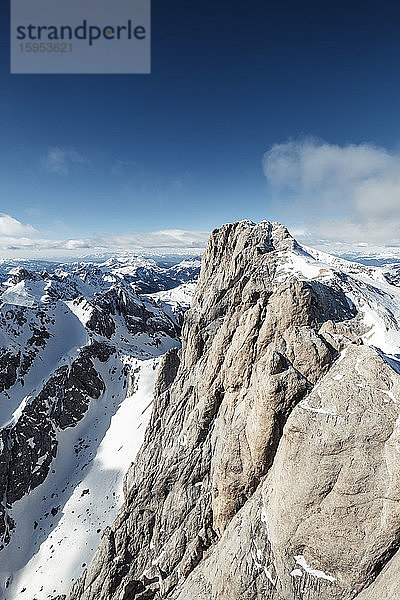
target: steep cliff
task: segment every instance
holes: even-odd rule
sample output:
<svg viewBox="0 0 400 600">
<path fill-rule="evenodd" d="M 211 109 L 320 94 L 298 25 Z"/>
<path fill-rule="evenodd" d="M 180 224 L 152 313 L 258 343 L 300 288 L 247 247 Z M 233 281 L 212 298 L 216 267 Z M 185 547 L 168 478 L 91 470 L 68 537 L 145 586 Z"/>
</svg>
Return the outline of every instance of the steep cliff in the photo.
<svg viewBox="0 0 400 600">
<path fill-rule="evenodd" d="M 398 458 L 400 439 L 400 371 L 395 353 L 399 343 L 400 290 L 359 266 L 328 264 L 299 246 L 282 225 L 265 221 L 257 225 L 247 221 L 226 225 L 212 234 L 203 259 L 201 272 L 191 309 L 185 314 L 181 351 L 172 350 L 165 355 L 156 385 L 152 415 L 141 450 L 125 479 L 125 502 L 112 526 L 106 529 L 93 560 L 72 589 L 67 600 L 143 600 L 147 599 L 200 600 L 317 600 L 367 600 L 399 594 L 398 551 L 400 544 L 400 465 Z"/>
</svg>

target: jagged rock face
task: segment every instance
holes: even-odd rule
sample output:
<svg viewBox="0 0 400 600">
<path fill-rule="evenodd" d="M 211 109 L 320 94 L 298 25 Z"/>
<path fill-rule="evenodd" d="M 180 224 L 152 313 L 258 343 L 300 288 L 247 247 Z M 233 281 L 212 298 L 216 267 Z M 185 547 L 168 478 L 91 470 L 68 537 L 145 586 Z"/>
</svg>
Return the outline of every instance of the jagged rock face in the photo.
<svg viewBox="0 0 400 600">
<path fill-rule="evenodd" d="M 57 453 L 57 429 L 65 429 L 73 426 L 82 419 L 87 410 L 91 399 L 97 399 L 104 390 L 104 383 L 94 367 L 93 361 L 97 359 L 101 362 L 107 361 L 116 348 L 95 342 L 90 346 L 82 349 L 77 359 L 72 362 L 71 367 L 64 366 L 58 369 L 47 381 L 38 395 L 28 400 L 19 419 L 1 430 L 0 449 L 0 496 L 3 500 L 0 504 L 0 549 L 9 542 L 10 532 L 15 524 L 7 515 L 7 508 L 38 486 L 46 479 L 53 460 Z"/>
<path fill-rule="evenodd" d="M 234 518 L 216 547 L 183 584 L 179 592 L 170 596 L 177 600 L 242 598 L 293 599 L 301 598 L 350 599 L 364 600 L 397 597 L 399 589 L 398 575 L 389 574 L 398 560 L 398 553 L 372 586 L 359 594 L 360 590 L 369 585 L 399 546 L 399 484 L 400 468 L 397 460 L 399 408 L 394 398 L 399 397 L 400 377 L 372 348 L 350 346 L 344 358 L 334 365 L 309 396 L 298 404 L 289 417 L 271 470 L 252 498 Z"/>
<path fill-rule="evenodd" d="M 150 298 L 144 299 L 136 295 L 130 287 L 121 283 L 104 292 L 95 294 L 90 301 L 81 296 L 72 303 L 81 310 L 87 311 L 89 315 L 85 325 L 92 332 L 110 340 L 117 332 L 117 320 L 122 317 L 125 332 L 133 336 L 140 334 L 147 334 L 152 337 L 154 341 L 161 335 L 168 335 L 176 338 L 180 332 L 180 327 Z"/>
<path fill-rule="evenodd" d="M 387 280 L 388 281 L 393 285 L 400 287 L 400 265 L 398 264 L 392 264 L 385 270 L 384 275 Z"/>
<path fill-rule="evenodd" d="M 115 315 L 124 317 L 127 329 L 130 334 L 145 333 L 153 334 L 162 331 L 173 337 L 178 335 L 178 329 L 170 319 L 157 307 L 151 304 L 148 299 L 147 305 L 135 294 L 128 288 L 117 287 L 111 289 L 95 298 L 97 310 L 97 314 L 101 314 L 110 318 Z M 93 319 L 94 324 L 88 323 L 88 327 L 95 330 L 95 319 Z M 110 334 L 105 336 L 110 338 L 115 329 L 115 325 Z"/>
<path fill-rule="evenodd" d="M 125 503 L 112 527 L 106 530 L 94 559 L 68 596 L 68 600 L 143 600 L 147 598 L 197 599 L 346 600 L 371 600 L 362 590 L 372 582 L 400 545 L 398 481 L 400 470 L 395 459 L 398 439 L 400 377 L 375 349 L 356 345 L 365 328 L 335 278 L 328 283 L 281 276 L 290 252 L 302 252 L 284 227 L 269 222 L 255 225 L 246 222 L 226 226 L 213 232 L 203 260 L 202 271 L 192 307 L 185 315 L 182 352 L 172 351 L 166 355 L 156 387 L 152 417 L 143 446 L 125 481 Z M 375 582 L 379 590 L 391 590 L 385 568 Z"/>
<path fill-rule="evenodd" d="M 8 282 L 11 285 L 16 285 L 22 281 L 27 280 L 35 281 L 40 279 L 39 275 L 32 273 L 26 269 L 22 267 L 18 267 L 11 270 L 9 275 Z"/>
<path fill-rule="evenodd" d="M 5 305 L 0 308 L 0 328 L 5 338 L 11 339 L 20 335 L 24 329 L 27 338 L 24 348 L 16 349 L 18 348 L 11 349 L 6 347 L 0 348 L 0 393 L 11 388 L 20 377 L 21 382 L 29 370 L 40 349 L 45 348 L 47 341 L 50 337 L 49 330 L 49 326 L 54 325 L 54 319 L 52 314 L 45 309 L 39 309 L 34 311 L 30 308 L 22 307 L 13 307 Z"/>
<path fill-rule="evenodd" d="M 222 533 L 227 523 L 251 494 L 270 466 L 285 422 L 292 409 L 307 392 L 311 384 L 325 373 L 336 352 L 316 330 L 327 319 L 341 320 L 353 316 L 343 294 L 316 282 L 308 283 L 292 279 L 276 285 L 273 275 L 284 258 L 285 251 L 295 246 L 295 241 L 282 226 L 247 227 L 240 225 L 227 226 L 212 235 L 204 260 L 204 268 L 191 310 L 188 314 L 183 335 L 188 334 L 182 366 L 185 371 L 194 367 L 199 372 L 197 397 L 208 399 L 219 411 L 214 429 L 215 445 L 211 466 L 213 519 L 216 532 Z M 201 351 L 201 355 L 196 365 L 191 362 Z"/>
<path fill-rule="evenodd" d="M 3 347 L 0 351 L 0 392 L 9 389 L 16 382 L 18 374 L 18 368 L 20 364 L 21 354 L 20 352 L 14 353 Z"/>
</svg>

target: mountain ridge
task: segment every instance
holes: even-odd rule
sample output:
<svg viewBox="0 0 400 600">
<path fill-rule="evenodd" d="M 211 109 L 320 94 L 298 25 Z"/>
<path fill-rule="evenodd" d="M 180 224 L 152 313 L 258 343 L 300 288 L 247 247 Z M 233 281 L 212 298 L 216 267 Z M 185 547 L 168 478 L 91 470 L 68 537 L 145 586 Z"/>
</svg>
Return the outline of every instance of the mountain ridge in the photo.
<svg viewBox="0 0 400 600">
<path fill-rule="evenodd" d="M 190 310 L 184 316 L 182 351 L 171 351 L 164 358 L 156 387 L 153 412 L 143 445 L 125 480 L 125 502 L 113 526 L 105 531 L 93 561 L 67 596 L 68 600 L 171 598 L 175 600 L 250 599 L 292 600 L 302 598 L 352 599 L 373 583 L 400 543 L 392 526 L 398 518 L 396 507 L 389 511 L 385 503 L 372 510 L 368 536 L 362 526 L 363 498 L 369 483 L 378 499 L 382 485 L 386 490 L 388 504 L 397 503 L 394 482 L 399 474 L 393 463 L 393 447 L 385 439 L 397 439 L 398 356 L 399 326 L 391 307 L 398 306 L 399 290 L 385 282 L 368 279 L 373 271 L 357 267 L 354 276 L 322 263 L 301 248 L 283 225 L 266 222 L 257 225 L 245 220 L 213 231 L 203 259 L 202 270 Z M 356 472 L 364 464 L 360 458 L 352 468 L 352 450 L 365 456 L 378 422 L 373 414 L 375 403 L 383 414 L 376 463 L 370 461 L 363 479 Z M 358 537 L 351 556 L 343 555 L 337 536 L 352 520 Z M 289 452 L 307 475 L 301 487 L 294 473 L 286 479 L 281 475 L 296 461 L 284 459 Z M 372 528 L 384 510 L 389 520 L 375 546 Z M 357 499 L 351 518 L 339 519 L 350 493 Z M 344 446 L 340 489 L 334 448 Z M 321 513 L 319 498 L 327 498 L 334 508 Z M 370 345 L 377 340 L 384 348 L 378 352 Z M 382 453 L 390 462 L 389 470 L 380 460 Z M 310 519 L 311 530 L 302 524 Z M 377 470 L 379 477 L 367 476 Z M 347 392 L 338 394 L 344 385 Z"/>
<path fill-rule="evenodd" d="M 188 292 L 160 291 L 140 299 L 161 311 L 179 328 L 183 312 L 182 349 L 177 344 L 162 357 L 152 403 L 150 377 L 142 407 L 151 405 L 142 444 L 124 478 L 124 501 L 115 519 L 103 530 L 100 546 L 66 597 L 66 582 L 54 581 L 53 596 L 70 600 L 218 599 L 273 600 L 371 600 L 377 590 L 398 589 L 399 583 L 393 573 L 399 540 L 395 524 L 399 522 L 396 486 L 400 476 L 396 461 L 400 391 L 400 289 L 388 280 L 383 270 L 347 262 L 301 246 L 280 223 L 241 221 L 213 231 L 202 259 L 202 268 L 189 311 L 187 305 Z M 7 600 L 44 599 L 40 588 L 20 590 L 33 574 L 34 559 L 8 587 Z M 97 338 L 103 344 L 115 343 L 128 356 L 133 349 L 114 334 Z M 103 299 L 100 293 L 98 307 L 108 320 L 119 303 Z M 135 376 L 129 369 L 125 385 L 134 387 Z M 135 309 L 127 302 L 127 324 Z M 146 320 L 142 311 L 138 323 L 145 328 Z M 103 368 L 101 373 L 107 389 L 110 384 Z M 164 347 L 146 353 L 163 355 Z M 157 302 L 169 301 L 168 311 Z M 95 326 L 88 335 L 99 336 Z M 91 406 L 103 401 L 104 393 Z M 187 304 L 179 309 L 179 298 Z"/>
</svg>

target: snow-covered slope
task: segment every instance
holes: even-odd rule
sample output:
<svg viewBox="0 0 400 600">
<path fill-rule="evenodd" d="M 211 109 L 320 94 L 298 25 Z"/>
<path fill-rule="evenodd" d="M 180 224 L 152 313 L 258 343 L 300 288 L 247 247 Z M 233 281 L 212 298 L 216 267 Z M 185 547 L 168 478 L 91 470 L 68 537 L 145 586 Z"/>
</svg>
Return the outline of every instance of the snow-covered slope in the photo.
<svg viewBox="0 0 400 600">
<path fill-rule="evenodd" d="M 3 271 L 2 294 L 0 298 L 0 499 L 0 598 L 6 600 L 42 600 L 67 591 L 82 569 L 82 564 L 90 561 L 105 527 L 111 523 L 122 502 L 122 479 L 141 444 L 150 414 L 158 358 L 171 348 L 179 345 L 180 322 L 178 317 L 188 306 L 186 300 L 181 307 L 174 301 L 175 312 L 161 298 L 137 295 L 140 290 L 164 289 L 196 277 L 198 266 L 195 262 L 178 267 L 178 273 L 165 275 L 171 268 L 158 267 L 154 261 L 130 258 L 110 261 L 100 265 L 86 263 L 50 266 L 37 272 L 34 265 L 26 264 Z"/>
<path fill-rule="evenodd" d="M 371 267 L 349 261 L 306 247 L 298 247 L 289 255 L 289 260 L 282 264 L 280 276 L 283 280 L 290 273 L 306 280 L 320 281 L 343 290 L 349 303 L 356 308 L 360 322 L 364 327 L 364 332 L 360 337 L 365 344 L 376 346 L 386 353 L 395 356 L 400 355 L 400 288 L 388 282 L 387 269 L 380 267 Z"/>
<path fill-rule="evenodd" d="M 184 312 L 189 308 L 193 297 L 196 285 L 196 282 L 192 281 L 180 285 L 173 289 L 154 293 L 149 295 L 150 298 L 157 302 L 158 305 L 163 307 L 163 310 L 180 324 L 182 324 Z"/>
<path fill-rule="evenodd" d="M 21 599 L 27 600 L 47 598 L 57 594 L 66 593 L 85 565 L 89 562 L 98 544 L 103 530 L 112 523 L 123 500 L 122 488 L 124 475 L 140 447 L 151 412 L 152 395 L 157 364 L 157 359 L 142 361 L 123 354 L 106 362 L 101 371 L 102 379 L 107 382 L 106 391 L 96 403 L 92 403 L 84 417 L 76 426 L 59 433 L 57 458 L 52 462 L 52 468 L 45 482 L 13 505 L 11 516 L 17 525 L 9 544 L 2 552 L 0 559 L 1 597 L 5 600 Z M 125 365 L 131 375 L 128 394 L 126 390 L 127 380 L 123 372 Z"/>
<path fill-rule="evenodd" d="M 76 352 L 78 348 L 87 344 L 89 339 L 88 333 L 70 309 L 61 302 L 38 309 L 18 305 L 4 304 L 0 307 L 0 426 L 4 427 L 13 418 L 13 414 L 20 406 L 22 398 L 34 395 L 40 388 L 44 380 L 48 378 L 55 369 L 67 363 Z"/>
</svg>

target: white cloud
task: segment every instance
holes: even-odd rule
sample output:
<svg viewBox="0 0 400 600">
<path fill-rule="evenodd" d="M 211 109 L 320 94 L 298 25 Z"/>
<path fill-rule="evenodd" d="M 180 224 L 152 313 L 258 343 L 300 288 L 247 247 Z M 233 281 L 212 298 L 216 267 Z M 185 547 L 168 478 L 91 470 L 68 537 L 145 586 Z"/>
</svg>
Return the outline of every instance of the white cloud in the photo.
<svg viewBox="0 0 400 600">
<path fill-rule="evenodd" d="M 103 248 L 116 249 L 165 248 L 203 248 L 206 244 L 209 236 L 209 232 L 201 232 L 181 230 L 165 230 L 156 232 L 137 232 L 129 234 L 112 234 L 96 238 L 78 239 L 69 240 L 66 244 L 69 249 L 80 248 Z"/>
<path fill-rule="evenodd" d="M 48 173 L 60 175 L 68 175 L 73 167 L 87 163 L 88 163 L 88 160 L 75 150 L 71 148 L 51 147 L 41 159 L 41 165 Z"/>
<path fill-rule="evenodd" d="M 79 254 L 87 254 L 91 252 L 132 250 L 138 252 L 142 250 L 153 248 L 173 250 L 196 249 L 200 252 L 205 246 L 209 236 L 209 232 L 201 232 L 181 230 L 167 230 L 155 232 L 137 232 L 129 234 L 114 234 L 96 237 L 61 240 L 46 238 L 30 225 L 25 225 L 9 215 L 0 212 L 0 258 L 9 257 L 21 257 L 28 258 L 33 256 L 38 257 L 75 256 Z"/>
<path fill-rule="evenodd" d="M 315 239 L 319 238 L 347 242 L 382 243 L 396 244 L 400 242 L 400 154 L 366 143 L 357 145 L 353 144 L 341 146 L 310 140 L 275 144 L 264 156 L 263 166 L 274 200 L 281 203 L 282 210 L 293 222 L 301 221 Z"/>
<path fill-rule="evenodd" d="M 69 250 L 82 249 L 90 248 L 90 242 L 88 241 L 77 239 L 72 239 L 65 242 L 64 243 L 64 247 Z"/>
<path fill-rule="evenodd" d="M 28 235 L 33 235 L 39 233 L 30 225 L 24 225 L 19 221 L 11 216 L 4 213 L 0 213 L 0 237 L 6 237 L 8 236 L 20 238 L 20 237 Z"/>
</svg>

